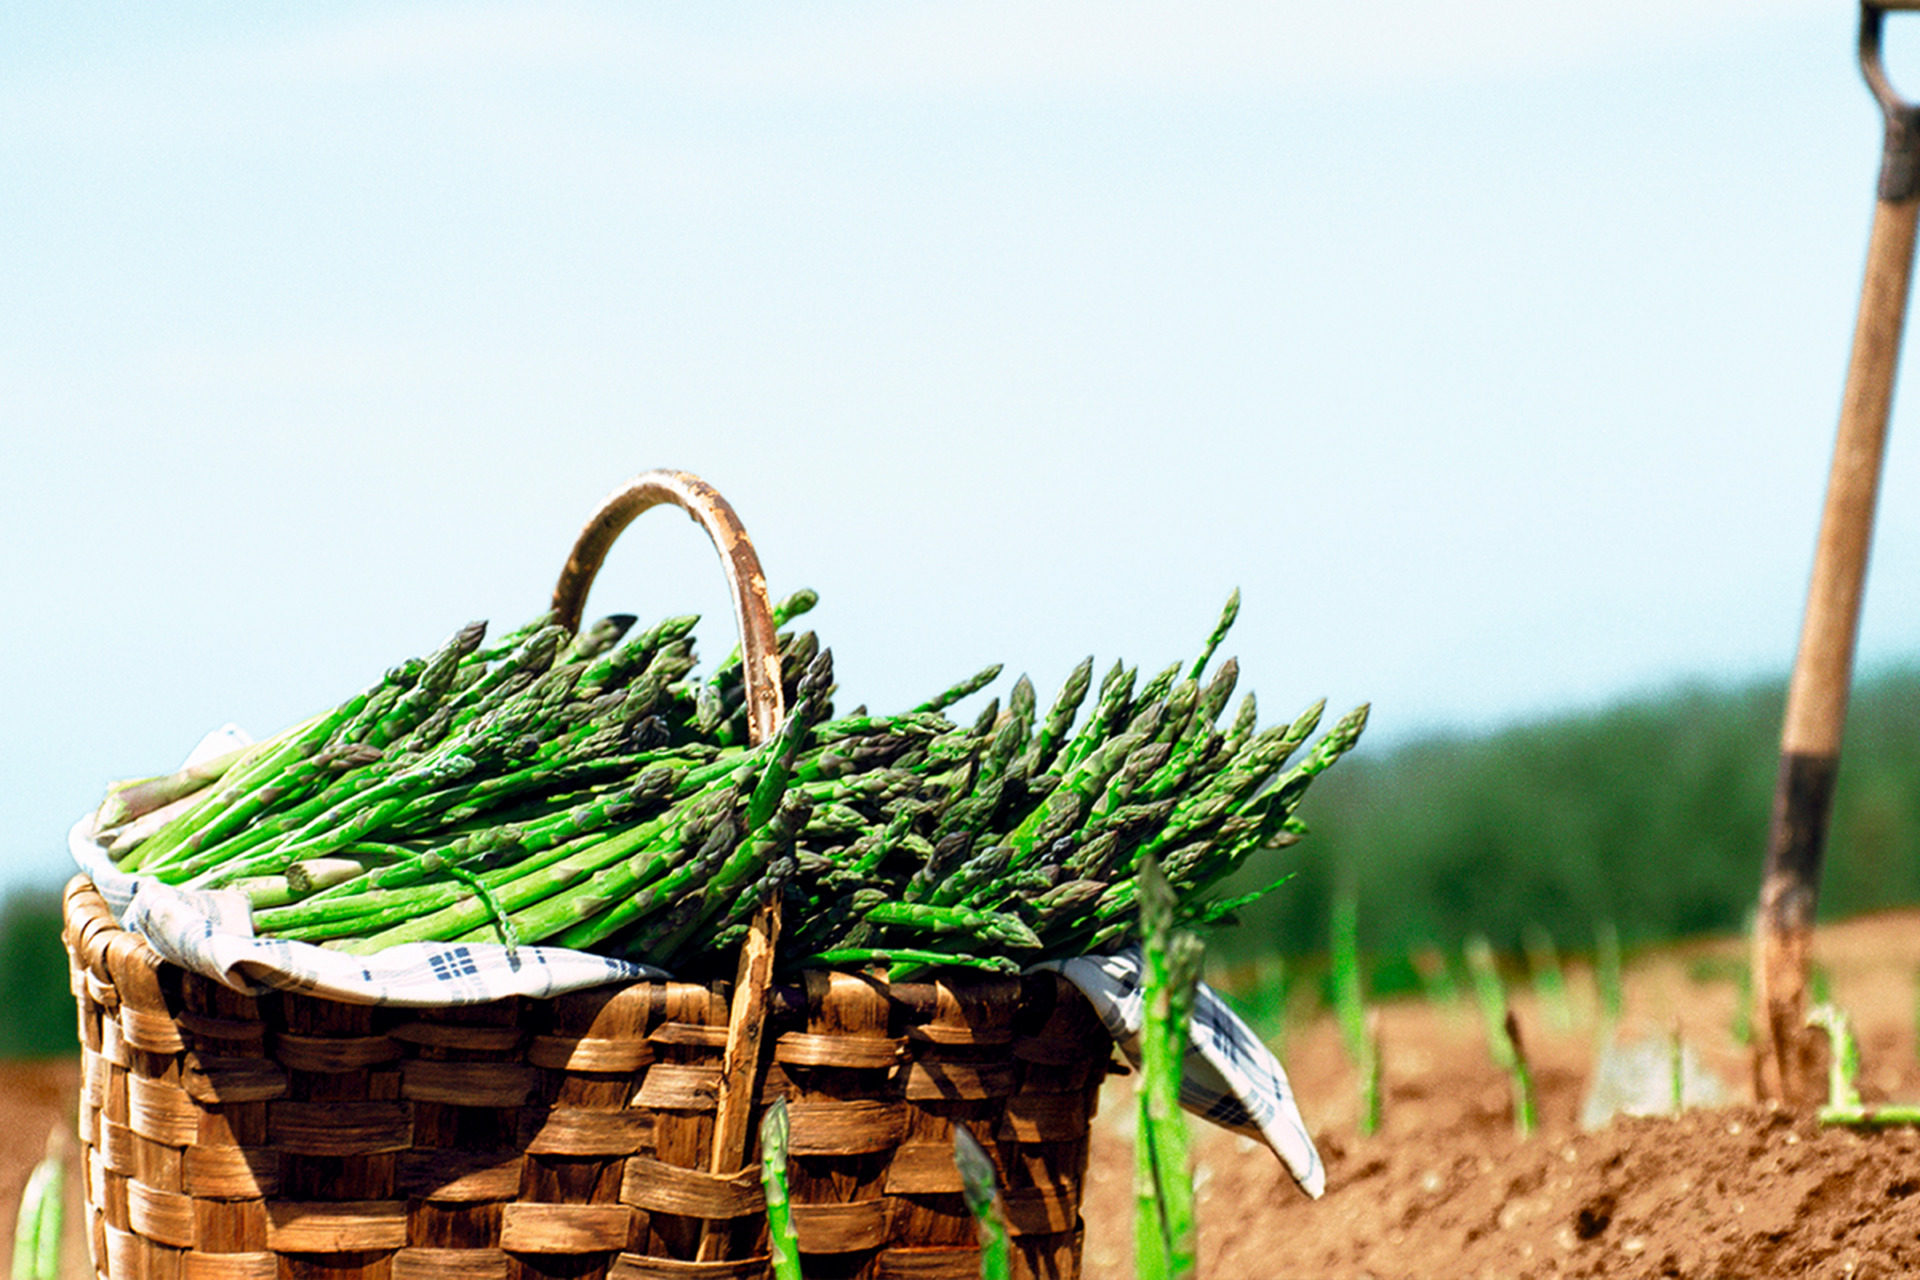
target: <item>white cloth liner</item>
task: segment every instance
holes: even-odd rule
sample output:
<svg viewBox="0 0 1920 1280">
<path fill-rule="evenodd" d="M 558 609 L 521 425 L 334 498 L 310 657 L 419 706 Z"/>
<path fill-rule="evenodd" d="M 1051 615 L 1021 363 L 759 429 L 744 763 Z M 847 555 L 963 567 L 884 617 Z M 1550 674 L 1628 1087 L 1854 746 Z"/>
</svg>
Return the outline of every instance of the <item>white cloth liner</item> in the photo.
<svg viewBox="0 0 1920 1280">
<path fill-rule="evenodd" d="M 545 997 L 611 982 L 670 977 L 657 968 L 561 948 L 494 944 L 412 943 L 391 947 L 373 956 L 354 956 L 302 942 L 253 936 L 249 900 L 239 891 L 184 890 L 119 870 L 93 837 L 93 816 L 88 814 L 69 831 L 69 851 L 125 928 L 140 934 L 167 960 L 243 991 L 289 990 L 356 1003 L 415 1007 L 477 1004 L 512 996 Z M 1261 1141 L 1275 1152 L 1301 1189 L 1316 1199 L 1325 1191 L 1325 1171 L 1280 1062 L 1245 1024 L 1203 983 L 1197 995 L 1181 1090 L 1182 1106 L 1211 1122 Z M 1137 948 L 1114 954 L 1044 962 L 1033 968 L 1057 971 L 1085 994 L 1129 1060 L 1138 1066 L 1144 1001 L 1139 984 L 1141 953 Z M 230 724 L 204 738 L 185 763 L 197 763 L 250 740 Z"/>
</svg>

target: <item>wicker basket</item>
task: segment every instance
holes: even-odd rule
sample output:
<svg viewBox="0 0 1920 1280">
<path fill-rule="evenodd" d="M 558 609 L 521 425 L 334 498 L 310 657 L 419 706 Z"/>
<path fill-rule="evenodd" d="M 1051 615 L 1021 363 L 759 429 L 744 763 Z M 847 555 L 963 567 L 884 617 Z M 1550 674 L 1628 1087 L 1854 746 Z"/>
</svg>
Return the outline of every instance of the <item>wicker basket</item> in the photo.
<svg viewBox="0 0 1920 1280">
<path fill-rule="evenodd" d="M 633 983 L 558 996 L 437 1009 L 390 1009 L 282 992 L 252 997 L 161 960 L 142 939 L 119 928 L 92 885 L 78 877 L 67 889 L 65 923 L 84 1054 L 80 1125 L 95 1270 L 112 1280 L 270 1280 L 275 1276 L 477 1280 L 533 1275 L 577 1278 L 740 1277 L 767 1275 L 764 1208 L 756 1167 L 729 1177 L 708 1172 L 731 984 Z M 808 1277 L 977 1278 L 979 1255 L 953 1159 L 953 1125 L 963 1124 L 996 1155 L 1021 1275 L 1076 1277 L 1081 1249 L 1079 1206 L 1089 1128 L 1112 1042 L 1083 996 L 1057 977 L 898 985 L 846 973 L 807 973 L 803 989 L 773 988 L 767 1007 L 771 1057 L 757 1099 L 789 1099 L 794 1216 Z M 725 1244 L 716 1260 L 693 1260 L 716 1222 Z"/>
<path fill-rule="evenodd" d="M 792 1211 L 809 1278 L 975 1278 L 980 1257 L 953 1156 L 954 1126 L 963 1124 L 996 1157 L 1018 1275 L 1075 1278 L 1082 1246 L 1079 1206 L 1090 1123 L 1113 1043 L 1081 993 L 1055 975 L 890 985 L 878 976 L 816 972 L 788 989 L 770 984 L 777 912 L 762 910 L 733 983 L 626 983 L 552 997 L 439 1008 L 396 1008 L 283 991 L 253 996 L 162 960 L 144 939 L 121 928 L 89 880 L 69 884 L 64 918 L 85 1068 L 79 1115 L 94 1267 L 106 1280 L 321 1280 L 493 1280 L 532 1275 L 585 1280 L 769 1275 L 764 1207 L 753 1140 L 762 1104 L 788 1099 Z M 760 568 L 729 507 L 693 476 L 654 472 L 629 481 L 586 526 L 556 590 L 555 612 L 572 627 L 608 545 L 637 513 L 665 501 L 685 507 L 712 535 L 735 592 L 756 738 L 782 716 L 778 661 Z"/>
</svg>

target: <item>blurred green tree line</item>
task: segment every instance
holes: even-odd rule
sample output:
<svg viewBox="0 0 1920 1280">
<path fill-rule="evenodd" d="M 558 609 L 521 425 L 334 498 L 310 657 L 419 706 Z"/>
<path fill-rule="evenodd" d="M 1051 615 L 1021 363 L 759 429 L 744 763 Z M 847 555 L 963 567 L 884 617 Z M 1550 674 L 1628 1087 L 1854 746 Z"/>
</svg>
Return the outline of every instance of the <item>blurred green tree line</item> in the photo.
<svg viewBox="0 0 1920 1280">
<path fill-rule="evenodd" d="M 1502 951 L 1519 951 L 1528 925 L 1542 926 L 1568 951 L 1591 950 L 1598 925 L 1611 921 L 1628 944 L 1743 929 L 1755 899 L 1774 786 L 1785 683 L 1779 680 L 1734 687 L 1692 686 L 1479 735 L 1438 736 L 1371 755 L 1365 745 L 1316 782 L 1301 811 L 1311 830 L 1297 846 L 1263 855 L 1234 878 L 1235 887 L 1253 888 L 1291 870 L 1295 876 L 1211 939 L 1223 959 L 1324 952 L 1333 895 L 1344 887 L 1357 896 L 1362 948 L 1380 958 L 1439 948 L 1454 953 L 1473 934 L 1484 934 Z M 1852 698 L 1821 892 L 1821 915 L 1830 918 L 1920 900 L 1920 666 L 1875 671 L 1858 681 Z"/>
<path fill-rule="evenodd" d="M 62 915 L 59 889 L 12 891 L 0 907 L 0 1058 L 41 1057 L 78 1051 L 76 1009 L 69 985 L 68 966 L 61 938 Z"/>
</svg>

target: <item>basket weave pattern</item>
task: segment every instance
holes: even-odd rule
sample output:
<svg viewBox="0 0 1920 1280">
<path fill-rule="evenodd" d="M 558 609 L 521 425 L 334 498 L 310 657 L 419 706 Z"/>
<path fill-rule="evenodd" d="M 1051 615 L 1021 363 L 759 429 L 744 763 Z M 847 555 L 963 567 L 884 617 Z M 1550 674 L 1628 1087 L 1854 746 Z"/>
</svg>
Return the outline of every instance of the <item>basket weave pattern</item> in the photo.
<svg viewBox="0 0 1920 1280">
<path fill-rule="evenodd" d="M 523 1276 L 626 1280 L 769 1275 L 757 1156 L 743 1173 L 707 1173 L 728 1016 L 728 984 L 630 983 L 554 997 L 435 1009 L 382 1008 L 284 992 L 252 997 L 162 961 L 141 938 L 122 930 L 83 877 L 67 889 L 65 927 L 84 1058 L 79 1120 L 95 1270 L 108 1280 L 332 1280 L 506 1280 Z M 758 1100 L 788 1099 L 793 1212 L 808 1277 L 960 1279 L 978 1276 L 979 1254 L 952 1157 L 954 1124 L 964 1124 L 996 1156 L 1019 1275 L 1068 1280 L 1078 1275 L 1087 1135 L 1112 1043 L 1083 996 L 1056 976 L 895 985 L 851 974 L 807 973 L 803 989 L 775 989 L 765 1038 L 772 1048 Z"/>
</svg>

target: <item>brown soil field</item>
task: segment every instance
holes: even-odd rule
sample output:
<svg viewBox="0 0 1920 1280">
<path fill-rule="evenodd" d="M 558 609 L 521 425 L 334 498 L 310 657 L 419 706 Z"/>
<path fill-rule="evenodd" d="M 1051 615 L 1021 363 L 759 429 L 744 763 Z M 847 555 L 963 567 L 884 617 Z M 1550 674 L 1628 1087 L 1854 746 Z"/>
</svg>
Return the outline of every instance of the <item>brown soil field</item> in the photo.
<svg viewBox="0 0 1920 1280">
<path fill-rule="evenodd" d="M 1569 966 L 1570 1017 L 1558 1022 L 1528 991 L 1513 997 L 1535 1072 L 1541 1125 L 1530 1138 L 1515 1136 L 1507 1083 L 1490 1059 L 1473 1006 L 1391 1001 L 1379 1009 L 1384 1069 L 1383 1125 L 1377 1134 L 1359 1137 L 1356 1079 L 1326 1014 L 1298 1018 L 1280 1049 L 1330 1171 L 1327 1196 L 1310 1202 L 1262 1146 L 1195 1122 L 1201 1275 L 1216 1280 L 1502 1277 L 1897 1277 L 1920 1271 L 1920 1130 L 1855 1131 L 1768 1109 L 1752 1102 L 1747 1054 L 1735 1037 L 1744 943 L 1725 939 L 1629 957 L 1621 1041 L 1668 1043 L 1676 1027 L 1695 1062 L 1727 1089 L 1727 1102 L 1670 1116 L 1621 1117 L 1585 1130 L 1579 1116 L 1601 1055 L 1591 975 Z M 1868 1101 L 1920 1101 L 1920 1054 L 1915 1053 L 1916 976 L 1920 974 L 1920 912 L 1898 912 L 1822 927 L 1815 958 L 1858 1029 L 1863 1063 L 1860 1087 Z M 1132 1275 L 1132 1076 L 1110 1081 L 1096 1123 L 1085 1196 L 1086 1280 L 1123 1280 Z M 61 1061 L 0 1065 L 0 1213 L 10 1226 L 26 1176 L 54 1129 L 73 1126 L 78 1065 Z M 68 1276 L 87 1274 L 78 1212 L 69 1212 Z"/>
<path fill-rule="evenodd" d="M 1894 1277 L 1920 1274 L 1920 1135 L 1912 1127 L 1856 1132 L 1754 1104 L 1748 1055 L 1735 1038 L 1745 942 L 1729 939 L 1628 958 L 1621 1039 L 1667 1044 L 1676 1026 L 1690 1053 L 1728 1088 L 1726 1104 L 1672 1116 L 1620 1117 L 1589 1132 L 1578 1121 L 1599 1058 L 1597 1004 L 1589 972 L 1569 968 L 1570 1025 L 1556 1025 L 1525 991 L 1513 997 L 1536 1076 L 1540 1126 L 1525 1140 L 1514 1134 L 1509 1086 L 1489 1055 L 1476 1008 L 1409 1001 L 1380 1008 L 1384 1096 L 1380 1132 L 1360 1138 L 1357 1082 L 1329 1017 L 1314 1018 L 1288 1036 L 1280 1051 L 1329 1169 L 1328 1193 L 1318 1202 L 1301 1195 L 1265 1148 L 1199 1124 L 1195 1132 L 1201 1275 L 1213 1280 L 1612 1277 Z M 1823 927 L 1814 960 L 1856 1027 L 1863 1065 L 1858 1088 L 1867 1101 L 1920 1101 L 1920 1063 L 1915 1044 L 1916 977 L 1920 975 L 1920 914 L 1901 912 Z M 1084 1207 L 1087 1280 L 1131 1276 L 1131 1104 L 1124 1077 L 1102 1097 Z"/>
</svg>

